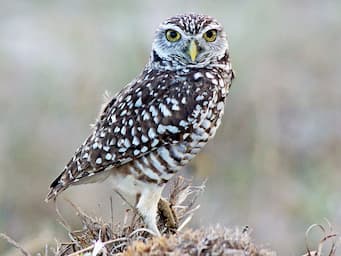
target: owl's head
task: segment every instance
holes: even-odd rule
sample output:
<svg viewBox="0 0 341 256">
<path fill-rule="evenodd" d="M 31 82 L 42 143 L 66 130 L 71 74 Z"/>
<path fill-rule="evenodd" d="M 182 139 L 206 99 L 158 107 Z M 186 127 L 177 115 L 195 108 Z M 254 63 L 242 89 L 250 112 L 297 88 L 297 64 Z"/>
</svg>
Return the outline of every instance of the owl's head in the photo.
<svg viewBox="0 0 341 256">
<path fill-rule="evenodd" d="M 161 24 L 157 30 L 153 44 L 153 55 L 161 60 L 181 66 L 204 66 L 213 63 L 218 63 L 218 61 L 224 57 L 228 50 L 228 44 L 226 36 L 220 23 L 210 16 L 194 14 L 184 14 L 169 18 Z"/>
</svg>

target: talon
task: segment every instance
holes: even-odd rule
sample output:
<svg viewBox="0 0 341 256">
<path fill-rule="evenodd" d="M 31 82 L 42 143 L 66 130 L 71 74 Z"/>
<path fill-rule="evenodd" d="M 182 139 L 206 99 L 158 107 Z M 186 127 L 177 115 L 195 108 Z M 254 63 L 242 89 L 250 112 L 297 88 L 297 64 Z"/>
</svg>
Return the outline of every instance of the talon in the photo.
<svg viewBox="0 0 341 256">
<path fill-rule="evenodd" d="M 178 227 L 178 223 L 176 215 L 169 202 L 165 199 L 161 198 L 159 201 L 158 205 L 158 209 L 160 214 L 160 218 L 163 219 L 168 230 L 169 230 L 175 233 Z"/>
</svg>

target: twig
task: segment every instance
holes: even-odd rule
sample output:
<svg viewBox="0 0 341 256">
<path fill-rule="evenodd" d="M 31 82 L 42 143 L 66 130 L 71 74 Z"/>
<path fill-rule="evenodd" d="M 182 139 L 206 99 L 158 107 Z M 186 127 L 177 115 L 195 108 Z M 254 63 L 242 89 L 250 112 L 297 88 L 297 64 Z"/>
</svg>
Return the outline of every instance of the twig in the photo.
<svg viewBox="0 0 341 256">
<path fill-rule="evenodd" d="M 2 233 L 0 233 L 0 238 L 5 240 L 10 244 L 14 246 L 15 248 L 19 249 L 22 254 L 22 255 L 26 256 L 30 256 L 32 255 L 23 248 L 14 240 L 8 236 Z"/>
<path fill-rule="evenodd" d="M 145 232 L 147 232 L 154 236 L 156 236 L 156 235 L 152 230 L 145 228 L 140 228 L 135 230 L 129 234 L 129 237 L 131 237 L 135 234 L 142 231 Z"/>
<path fill-rule="evenodd" d="M 112 227 L 114 227 L 114 215 L 113 204 L 113 200 L 112 196 L 110 196 L 110 200 L 111 214 Z"/>
<path fill-rule="evenodd" d="M 69 232 L 71 232 L 71 228 L 70 226 L 62 215 L 58 207 L 57 202 L 56 200 L 52 201 L 54 202 L 55 208 L 57 214 L 60 219 L 61 220 L 58 220 L 61 225 Z"/>
<path fill-rule="evenodd" d="M 333 238 L 332 243 L 328 256 L 331 256 L 335 254 L 336 248 L 336 243 L 335 238 L 339 235 L 335 233 L 333 233 L 332 227 L 330 223 L 327 219 L 325 219 L 327 223 L 329 228 L 329 234 L 322 224 L 314 224 L 310 226 L 307 230 L 305 236 L 306 244 L 306 248 L 307 254 L 306 252 L 305 256 L 321 256 L 322 254 L 323 244 L 328 240 L 332 238 Z M 315 251 L 311 251 L 308 244 L 308 238 L 310 233 L 312 229 L 318 227 L 321 231 L 322 229 L 323 235 L 322 239 L 320 239 L 317 250 Z"/>
<path fill-rule="evenodd" d="M 132 209 L 136 209 L 135 208 L 127 199 L 126 201 L 126 198 L 117 190 L 114 191 L 120 196 L 122 200 L 128 204 Z"/>
<path fill-rule="evenodd" d="M 90 246 L 86 248 L 85 248 L 73 253 L 69 254 L 69 256 L 75 256 L 79 255 L 79 254 L 90 250 L 94 248 L 95 246 L 95 244 L 94 244 Z M 117 238 L 119 239 L 110 240 L 103 243 L 104 246 L 109 244 L 121 241 L 124 241 L 128 239 L 126 238 Z"/>
<path fill-rule="evenodd" d="M 177 231 L 179 232 L 191 221 L 192 217 L 192 215 L 191 215 L 187 217 L 181 224 L 178 228 Z"/>
</svg>

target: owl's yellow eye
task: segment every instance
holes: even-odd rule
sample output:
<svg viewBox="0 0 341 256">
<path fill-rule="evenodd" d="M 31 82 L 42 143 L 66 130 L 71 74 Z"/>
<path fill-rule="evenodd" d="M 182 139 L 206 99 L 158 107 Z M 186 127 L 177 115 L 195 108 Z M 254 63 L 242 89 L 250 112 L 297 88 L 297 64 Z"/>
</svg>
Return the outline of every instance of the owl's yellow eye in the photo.
<svg viewBox="0 0 341 256">
<path fill-rule="evenodd" d="M 208 42 L 214 42 L 216 40 L 217 34 L 217 30 L 213 29 L 209 30 L 203 34 L 203 38 Z"/>
<path fill-rule="evenodd" d="M 174 30 L 170 29 L 166 31 L 166 39 L 171 42 L 175 42 L 180 40 L 181 36 L 182 35 L 178 32 Z"/>
</svg>

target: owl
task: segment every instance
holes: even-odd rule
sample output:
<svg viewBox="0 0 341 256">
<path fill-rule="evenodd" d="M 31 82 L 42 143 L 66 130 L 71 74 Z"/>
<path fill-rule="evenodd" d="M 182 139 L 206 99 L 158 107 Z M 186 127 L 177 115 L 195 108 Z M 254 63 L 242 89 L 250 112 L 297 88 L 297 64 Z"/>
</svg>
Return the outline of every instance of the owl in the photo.
<svg viewBox="0 0 341 256">
<path fill-rule="evenodd" d="M 221 122 L 224 111 L 224 107 L 234 74 L 231 66 L 227 38 L 222 26 L 217 20 L 209 16 L 190 13 L 170 17 L 161 24 L 155 34 L 149 61 L 141 73 L 137 78 L 121 89 L 102 109 L 90 134 L 84 142 L 76 151 L 59 176 L 52 182 L 46 201 L 54 199 L 63 191 L 72 185 L 99 182 L 110 178 L 113 188 L 123 195 L 136 197 L 135 207 L 142 217 L 146 227 L 156 235 L 160 235 L 156 222 L 159 202 L 163 189 L 172 176 L 196 156 L 214 135 Z"/>
</svg>

